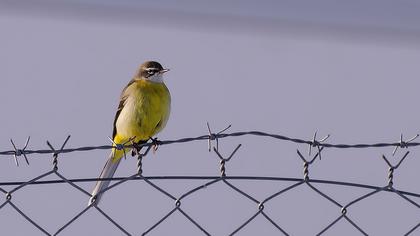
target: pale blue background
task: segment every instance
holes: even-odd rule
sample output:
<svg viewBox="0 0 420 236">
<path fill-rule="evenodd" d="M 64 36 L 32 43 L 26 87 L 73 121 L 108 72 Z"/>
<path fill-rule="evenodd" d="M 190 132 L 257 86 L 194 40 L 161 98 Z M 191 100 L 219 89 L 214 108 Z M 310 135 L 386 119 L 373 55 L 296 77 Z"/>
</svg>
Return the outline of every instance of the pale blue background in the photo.
<svg viewBox="0 0 420 236">
<path fill-rule="evenodd" d="M 206 120 L 216 132 L 232 123 L 231 131 L 258 130 L 307 139 L 318 129 L 320 137 L 331 133 L 330 143 L 365 143 L 397 141 L 401 132 L 408 138 L 419 133 L 420 114 L 418 107 L 420 44 L 420 3 L 413 1 L 258 1 L 162 1 L 46 1 L 0 1 L 0 150 L 10 150 L 10 137 L 20 146 L 31 135 L 30 149 L 44 149 L 46 139 L 58 147 L 70 133 L 69 147 L 107 144 L 120 91 L 131 78 L 138 65 L 146 60 L 153 59 L 172 69 L 165 79 L 173 98 L 172 114 L 166 129 L 158 137 L 164 140 L 206 134 Z M 296 147 L 306 152 L 307 146 L 263 138 L 244 137 L 221 140 L 221 152 L 228 155 L 239 142 L 244 145 L 227 167 L 227 175 L 302 177 L 302 163 L 296 154 Z M 132 234 L 139 235 L 173 208 L 174 202 L 142 182 L 130 182 L 108 192 L 102 203 L 102 208 Z M 257 211 L 258 206 L 219 183 L 182 201 L 182 208 L 213 235 L 227 235 Z M 341 214 L 341 210 L 306 187 L 301 186 L 266 204 L 266 212 L 291 235 L 315 235 Z M 13 195 L 13 202 L 48 231 L 53 233 L 87 205 L 87 197 L 65 184 L 24 187 Z M 310 176 L 314 178 L 354 182 L 383 186 L 387 183 L 387 165 L 380 159 L 381 154 L 391 155 L 392 148 L 356 150 L 326 150 L 321 161 L 311 167 Z M 370 235 L 401 235 L 420 222 L 420 210 L 391 193 L 381 193 L 349 208 L 348 216 Z M 144 175 L 218 175 L 218 161 L 214 153 L 207 153 L 207 143 L 203 142 L 164 146 L 144 160 Z M 60 173 L 69 178 L 97 177 L 107 157 L 107 151 L 92 151 L 61 155 L 59 161 Z M 24 181 L 51 170 L 51 157 L 47 155 L 31 155 L 31 165 L 16 167 L 12 158 L 0 156 L 0 181 Z M 93 209 L 63 231 L 61 235 L 119 235 L 120 231 Z M 420 192 L 418 183 L 420 162 L 418 149 L 414 148 L 408 158 L 395 173 L 395 187 L 407 191 Z M 14 211 L 9 205 L 0 210 L 0 233 L 7 235 L 43 235 Z M 199 231 L 179 213 L 175 213 L 149 235 L 200 235 Z M 231 181 L 261 201 L 291 183 Z M 362 189 L 316 185 L 343 205 L 370 191 Z M 278 235 L 276 229 L 260 216 L 237 235 Z M 177 197 L 204 181 L 154 181 Z M 345 221 L 341 221 L 324 235 L 358 235 L 357 231 Z M 125 176 L 135 173 L 135 160 L 130 158 L 121 165 L 116 175 Z M 94 182 L 79 185 L 90 192 Z M 397 163 L 401 150 L 393 160 Z"/>
</svg>

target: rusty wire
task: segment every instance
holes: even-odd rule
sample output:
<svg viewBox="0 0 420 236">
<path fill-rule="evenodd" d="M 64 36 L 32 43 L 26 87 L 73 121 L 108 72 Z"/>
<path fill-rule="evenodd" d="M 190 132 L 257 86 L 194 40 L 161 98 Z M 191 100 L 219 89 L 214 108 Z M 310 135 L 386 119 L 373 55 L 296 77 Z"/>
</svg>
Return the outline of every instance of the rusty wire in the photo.
<svg viewBox="0 0 420 236">
<path fill-rule="evenodd" d="M 337 207 L 339 211 L 337 218 L 324 227 L 317 235 L 322 235 L 341 220 L 345 220 L 364 236 L 369 234 L 348 215 L 348 208 L 380 192 L 392 192 L 415 207 L 420 209 L 420 205 L 409 197 L 420 199 L 420 193 L 408 192 L 394 188 L 394 173 L 407 157 L 411 151 L 406 151 L 397 164 L 393 166 L 385 155 L 381 155 L 388 167 L 388 184 L 384 186 L 376 186 L 358 183 L 316 179 L 311 178 L 309 172 L 310 167 L 326 148 L 343 148 L 394 147 L 392 154 L 394 156 L 398 148 L 418 147 L 420 143 L 413 142 L 419 135 L 405 141 L 401 134 L 399 142 L 364 144 L 334 144 L 325 142 L 330 136 L 330 134 L 319 140 L 316 139 L 316 132 L 311 140 L 298 139 L 276 134 L 255 131 L 224 133 L 230 126 L 219 132 L 213 133 L 207 123 L 208 134 L 191 138 L 184 138 L 173 140 L 154 141 L 140 145 L 128 142 L 121 144 L 117 144 L 97 146 L 88 146 L 73 148 L 65 148 L 70 136 L 67 137 L 59 149 L 54 148 L 48 140 L 47 143 L 49 149 L 42 149 L 34 150 L 28 149 L 29 137 L 21 150 L 15 144 L 11 139 L 12 150 L 0 151 L 0 155 L 13 157 L 15 164 L 19 165 L 18 157 L 23 156 L 29 166 L 28 156 L 32 154 L 52 154 L 53 160 L 53 169 L 28 181 L 18 181 L 0 182 L 0 190 L 5 196 L 5 201 L 0 204 L 0 211 L 4 206 L 9 205 L 37 229 L 46 235 L 58 235 L 91 208 L 96 210 L 125 235 L 132 235 L 96 204 L 91 204 L 83 209 L 71 219 L 67 221 L 55 232 L 49 232 L 26 214 L 13 202 L 13 194 L 28 185 L 35 185 L 67 183 L 90 198 L 91 194 L 75 183 L 88 182 L 100 180 L 112 180 L 117 181 L 102 191 L 104 192 L 128 181 L 143 181 L 174 202 L 174 207 L 154 224 L 144 231 L 142 235 L 147 235 L 174 213 L 178 211 L 205 235 L 211 235 L 210 231 L 200 222 L 196 220 L 182 209 L 182 200 L 191 195 L 211 185 L 218 183 L 224 184 L 234 191 L 255 204 L 257 211 L 228 235 L 234 235 L 243 229 L 259 215 L 263 217 L 283 235 L 294 234 L 281 226 L 281 222 L 277 222 L 271 218 L 265 210 L 265 203 L 301 185 L 306 185 L 312 190 Z M 260 176 L 231 176 L 227 174 L 226 165 L 233 158 L 240 148 L 241 144 L 236 147 L 227 158 L 219 152 L 219 139 L 230 137 L 236 137 L 245 135 L 260 136 L 309 145 L 307 158 L 297 149 L 297 156 L 303 162 L 303 178 L 295 178 Z M 213 150 L 220 162 L 220 176 L 142 176 L 142 160 L 152 147 L 157 148 L 157 145 L 165 145 L 197 141 L 208 140 L 208 147 L 209 151 Z M 133 151 L 132 155 L 137 155 L 137 173 L 126 177 L 102 178 L 86 178 L 68 179 L 59 172 L 58 160 L 60 155 L 72 152 L 88 151 L 100 149 L 110 149 L 115 148 L 122 149 L 131 148 L 135 149 L 142 145 L 148 147 L 143 153 Z M 292 183 L 287 187 L 280 190 L 263 199 L 258 199 L 234 185 L 231 180 L 281 181 Z M 340 203 L 317 188 L 314 183 L 318 184 L 339 185 L 372 190 L 345 204 Z M 180 196 L 175 196 L 153 182 L 155 180 L 206 180 L 207 182 L 191 189 Z M 407 230 L 406 236 L 418 230 L 420 223 Z M 58 178 L 51 180 L 39 180 L 49 175 L 54 175 Z M 17 186 L 9 191 L 4 190 L 4 186 Z M 316 148 L 317 152 L 312 154 L 312 148 Z M 213 139 L 217 143 L 212 147 Z"/>
</svg>

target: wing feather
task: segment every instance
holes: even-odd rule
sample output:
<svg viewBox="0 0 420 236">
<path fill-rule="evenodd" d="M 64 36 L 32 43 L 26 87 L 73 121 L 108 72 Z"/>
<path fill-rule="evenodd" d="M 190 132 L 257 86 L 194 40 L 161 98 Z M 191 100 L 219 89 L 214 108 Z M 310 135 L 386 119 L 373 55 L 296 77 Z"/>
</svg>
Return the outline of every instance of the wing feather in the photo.
<svg viewBox="0 0 420 236">
<path fill-rule="evenodd" d="M 119 116 L 124 107 L 126 101 L 128 97 L 128 94 L 126 94 L 126 91 L 129 86 L 135 82 L 134 78 L 133 80 L 130 81 L 123 90 L 121 94 L 119 103 L 115 116 L 113 124 L 113 130 L 112 139 L 114 139 L 117 133 L 116 124 Z"/>
</svg>

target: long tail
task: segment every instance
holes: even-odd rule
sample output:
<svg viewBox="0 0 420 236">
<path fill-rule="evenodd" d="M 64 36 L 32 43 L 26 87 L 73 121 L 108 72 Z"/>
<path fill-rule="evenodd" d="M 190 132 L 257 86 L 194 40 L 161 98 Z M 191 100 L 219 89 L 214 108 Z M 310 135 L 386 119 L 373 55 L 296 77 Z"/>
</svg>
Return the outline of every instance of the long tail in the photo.
<svg viewBox="0 0 420 236">
<path fill-rule="evenodd" d="M 110 155 L 99 177 L 100 178 L 112 178 L 120 162 L 121 158 L 115 158 L 115 155 L 120 152 L 119 151 L 113 150 L 110 154 Z M 93 204 L 91 203 L 98 204 L 100 200 L 100 199 L 103 194 L 103 190 L 108 187 L 111 181 L 109 180 L 104 180 L 100 181 L 97 181 L 95 186 L 92 192 L 92 196 L 89 200 L 88 206 L 89 205 Z"/>
</svg>

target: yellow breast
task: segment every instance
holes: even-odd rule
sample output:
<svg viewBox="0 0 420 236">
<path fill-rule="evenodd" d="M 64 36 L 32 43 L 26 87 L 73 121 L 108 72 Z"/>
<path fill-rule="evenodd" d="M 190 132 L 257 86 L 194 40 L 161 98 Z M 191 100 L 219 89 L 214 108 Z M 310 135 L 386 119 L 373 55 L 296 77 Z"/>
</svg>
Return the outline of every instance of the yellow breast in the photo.
<svg viewBox="0 0 420 236">
<path fill-rule="evenodd" d="M 116 122 L 117 134 L 113 141 L 117 143 L 122 143 L 135 136 L 136 142 L 143 140 L 147 140 L 163 129 L 168 121 L 170 110 L 171 97 L 168 89 L 164 83 L 159 83 L 142 80 L 137 80 L 128 87 L 127 87 L 124 94 L 127 98 L 123 108 L 120 113 Z"/>
</svg>

